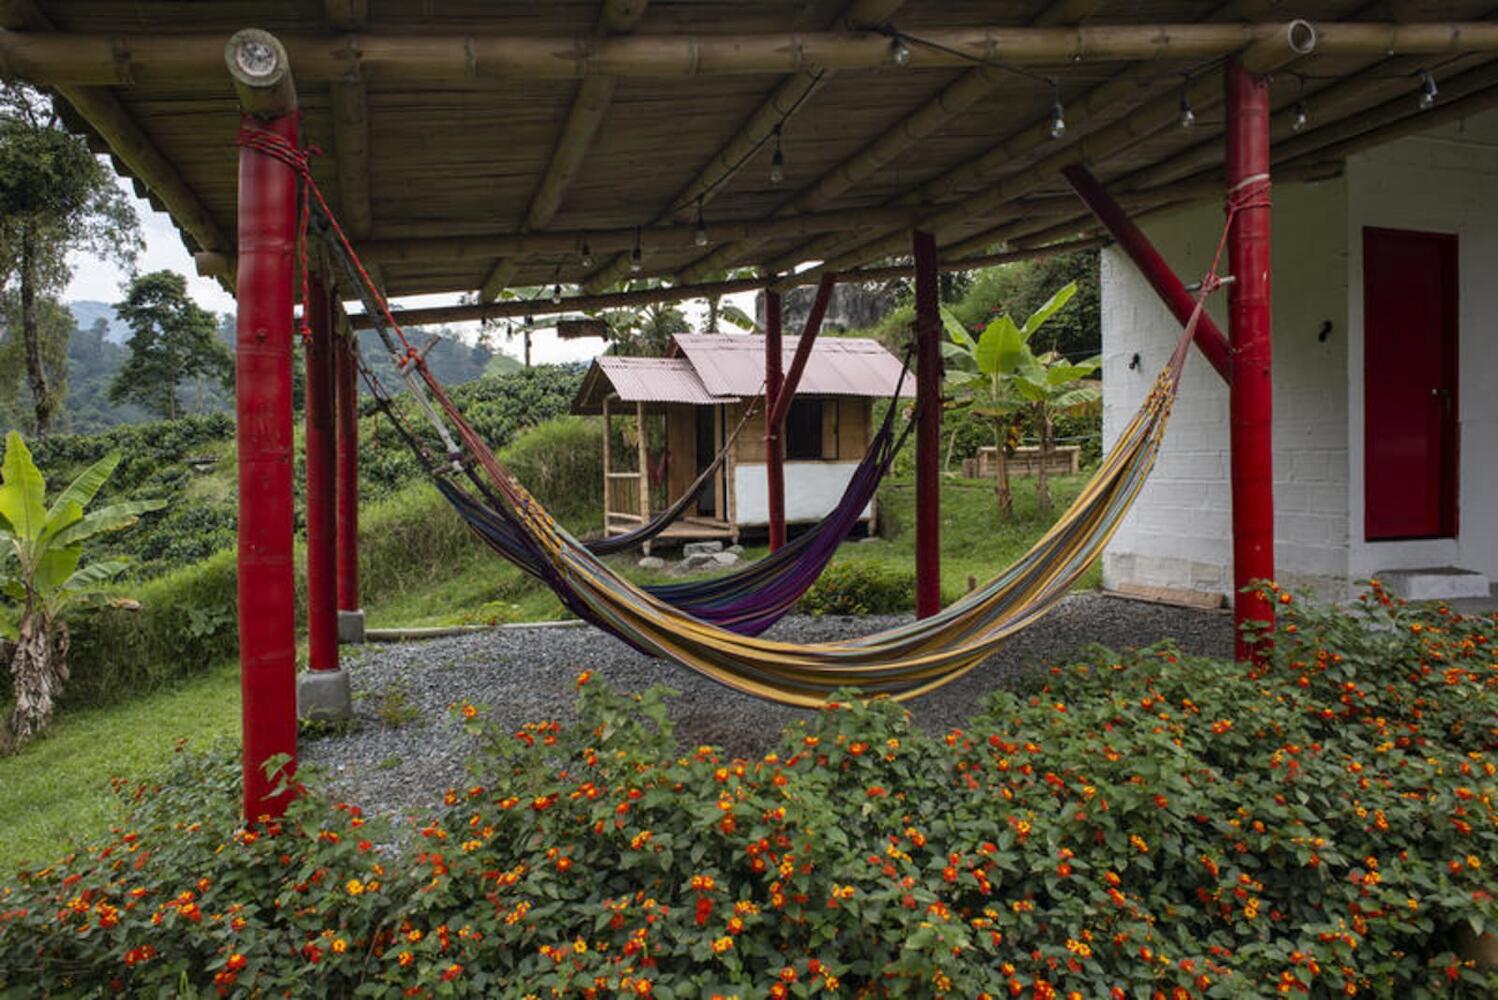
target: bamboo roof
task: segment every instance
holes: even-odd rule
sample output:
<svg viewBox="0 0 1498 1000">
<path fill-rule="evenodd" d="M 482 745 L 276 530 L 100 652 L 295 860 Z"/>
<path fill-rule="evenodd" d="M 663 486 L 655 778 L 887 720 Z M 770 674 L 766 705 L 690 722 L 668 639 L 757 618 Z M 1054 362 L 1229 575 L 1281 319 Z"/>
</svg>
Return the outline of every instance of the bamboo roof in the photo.
<svg viewBox="0 0 1498 1000">
<path fill-rule="evenodd" d="M 66 118 L 172 216 L 205 270 L 233 270 L 238 109 L 222 50 L 232 32 L 252 25 L 275 33 L 289 49 L 306 142 L 321 149 L 312 170 L 391 296 L 474 291 L 492 299 L 505 287 L 561 283 L 596 292 L 636 273 L 687 283 L 710 281 L 732 266 L 786 273 L 810 261 L 841 271 L 907 251 L 912 226 L 933 230 L 947 260 L 999 246 L 1021 249 L 1090 231 L 1091 223 L 1058 174 L 1069 163 L 1086 163 L 1131 209 L 1142 210 L 1220 194 L 1222 61 L 1235 52 L 1271 78 L 1277 178 L 1325 177 L 1358 148 L 1498 105 L 1498 23 L 1483 22 L 1495 6 L 1475 0 L 1237 0 L 547 0 L 286 0 L 254 3 L 243 0 L 0 0 L 0 72 L 53 88 Z M 1434 110 L 1417 107 L 1425 71 L 1440 90 Z M 1300 46 L 1288 24 L 1306 17 L 1316 43 Z M 1065 134 L 1049 135 L 1057 99 L 1064 110 Z M 784 159 L 784 180 L 770 180 L 777 145 Z M 1196 117 L 1191 128 L 1178 126 L 1183 101 Z M 694 240 L 699 208 L 708 245 Z"/>
</svg>

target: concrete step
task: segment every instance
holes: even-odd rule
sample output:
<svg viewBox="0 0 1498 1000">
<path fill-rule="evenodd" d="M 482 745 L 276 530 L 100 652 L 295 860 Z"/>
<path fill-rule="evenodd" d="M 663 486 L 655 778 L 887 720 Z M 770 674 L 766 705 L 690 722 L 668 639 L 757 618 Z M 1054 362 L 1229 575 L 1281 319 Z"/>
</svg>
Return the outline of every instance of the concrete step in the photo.
<svg viewBox="0 0 1498 1000">
<path fill-rule="evenodd" d="M 1410 601 L 1445 600 L 1468 598 L 1487 598 L 1490 594 L 1490 583 L 1486 575 L 1475 571 L 1452 567 L 1433 567 L 1429 568 L 1394 569 L 1381 571 L 1375 575 L 1393 593 Z"/>
</svg>

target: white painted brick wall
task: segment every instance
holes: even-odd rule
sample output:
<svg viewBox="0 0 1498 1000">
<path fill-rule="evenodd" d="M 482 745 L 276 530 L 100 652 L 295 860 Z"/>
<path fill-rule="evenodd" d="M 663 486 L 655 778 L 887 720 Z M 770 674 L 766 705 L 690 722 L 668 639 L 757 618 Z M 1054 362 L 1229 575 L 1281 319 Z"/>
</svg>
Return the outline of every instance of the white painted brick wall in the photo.
<svg viewBox="0 0 1498 1000">
<path fill-rule="evenodd" d="M 1347 563 L 1347 502 L 1345 185 L 1340 181 L 1274 188 L 1273 362 L 1275 367 L 1275 455 L 1277 552 L 1280 574 L 1284 579 L 1320 583 L 1345 576 Z M 1227 593 L 1231 591 L 1231 507 L 1228 452 L 1228 397 L 1226 385 L 1196 351 L 1192 353 L 1156 470 L 1103 558 L 1106 587 L 1126 581 Z M 1125 256 L 1112 249 L 1103 253 L 1104 433 L 1110 443 L 1134 411 L 1181 330 Z M 1149 221 L 1145 230 L 1184 281 L 1193 279 L 1207 267 L 1222 223 L 1220 207 L 1201 206 Z M 1226 330 L 1226 291 L 1215 296 L 1209 311 Z M 1323 343 L 1317 335 L 1324 319 L 1333 322 L 1332 335 Z M 1127 369 L 1134 352 L 1141 354 L 1140 371 Z"/>
<path fill-rule="evenodd" d="M 1281 581 L 1319 585 L 1336 596 L 1348 581 L 1386 569 L 1453 563 L 1498 578 L 1498 352 L 1498 197 L 1498 111 L 1377 150 L 1349 162 L 1345 178 L 1314 185 L 1277 186 L 1273 192 L 1273 346 L 1277 563 Z M 1363 541 L 1361 232 L 1366 225 L 1458 233 L 1460 241 L 1460 536 L 1453 540 L 1369 544 Z M 1193 351 L 1156 470 L 1103 558 L 1106 587 L 1128 581 L 1228 593 L 1231 588 L 1231 529 L 1226 386 L 1199 354 Z M 1103 253 L 1104 435 L 1109 444 L 1131 416 L 1181 330 L 1126 257 L 1112 249 Z M 1184 280 L 1195 278 L 1207 264 L 1222 223 L 1219 207 L 1200 206 L 1149 220 L 1144 229 Z M 1218 293 L 1210 311 L 1225 330 L 1226 294 Z M 1328 319 L 1333 327 L 1324 343 L 1317 335 Z M 1127 368 L 1136 351 L 1142 356 L 1140 371 Z"/>
</svg>

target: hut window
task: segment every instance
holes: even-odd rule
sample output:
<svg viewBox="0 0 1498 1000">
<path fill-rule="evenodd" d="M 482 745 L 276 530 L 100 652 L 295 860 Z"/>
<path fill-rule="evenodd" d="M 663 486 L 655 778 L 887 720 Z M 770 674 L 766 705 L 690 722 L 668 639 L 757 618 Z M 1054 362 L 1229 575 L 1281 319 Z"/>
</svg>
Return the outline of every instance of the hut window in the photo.
<svg viewBox="0 0 1498 1000">
<path fill-rule="evenodd" d="M 823 459 L 823 400 L 796 398 L 792 402 L 786 417 L 786 460 L 819 460 Z"/>
</svg>

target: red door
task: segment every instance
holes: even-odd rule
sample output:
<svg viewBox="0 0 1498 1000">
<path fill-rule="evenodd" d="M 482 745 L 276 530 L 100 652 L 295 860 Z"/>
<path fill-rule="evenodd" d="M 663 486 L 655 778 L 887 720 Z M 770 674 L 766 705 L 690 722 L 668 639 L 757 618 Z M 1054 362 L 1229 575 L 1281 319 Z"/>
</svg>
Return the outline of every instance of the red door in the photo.
<svg viewBox="0 0 1498 1000">
<path fill-rule="evenodd" d="M 1363 229 L 1365 361 L 1365 531 L 1367 541 L 1456 536 L 1457 527 L 1457 429 L 1458 243 L 1454 235 L 1367 228 Z"/>
</svg>

